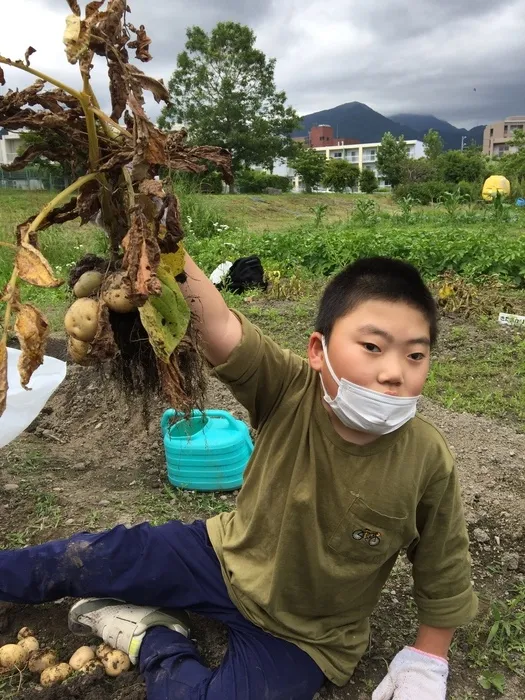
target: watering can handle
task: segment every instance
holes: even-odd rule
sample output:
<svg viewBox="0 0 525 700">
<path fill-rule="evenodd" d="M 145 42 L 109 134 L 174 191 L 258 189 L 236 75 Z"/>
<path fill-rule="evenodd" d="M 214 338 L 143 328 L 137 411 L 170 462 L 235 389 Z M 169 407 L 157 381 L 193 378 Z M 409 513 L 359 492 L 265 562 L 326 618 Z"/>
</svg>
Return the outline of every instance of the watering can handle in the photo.
<svg viewBox="0 0 525 700">
<path fill-rule="evenodd" d="M 226 411 L 214 409 L 210 410 L 205 410 L 203 413 L 205 417 L 209 416 L 210 417 L 222 418 L 226 420 L 233 428 L 237 429 L 238 425 L 238 421 L 229 413 Z M 200 411 L 196 412 L 196 413 L 200 414 Z"/>
<path fill-rule="evenodd" d="M 173 409 L 168 409 L 163 415 L 161 419 L 161 431 L 163 438 L 167 432 L 174 417 L 184 415 L 179 412 Z"/>
</svg>

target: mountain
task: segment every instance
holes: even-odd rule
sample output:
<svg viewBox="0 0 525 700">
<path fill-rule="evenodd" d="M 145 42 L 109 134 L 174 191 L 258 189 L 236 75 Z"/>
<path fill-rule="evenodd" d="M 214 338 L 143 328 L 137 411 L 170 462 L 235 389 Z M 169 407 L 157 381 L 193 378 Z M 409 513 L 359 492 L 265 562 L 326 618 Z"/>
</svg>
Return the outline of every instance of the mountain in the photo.
<svg viewBox="0 0 525 700">
<path fill-rule="evenodd" d="M 351 102 L 326 110 L 303 116 L 302 128 L 293 133 L 293 137 L 307 136 L 312 126 L 323 124 L 327 124 L 333 127 L 335 136 L 358 139 L 362 143 L 370 143 L 380 141 L 384 133 L 389 131 L 396 136 L 404 135 L 407 140 L 420 138 L 419 133 L 408 126 L 403 126 L 389 119 L 362 103 L 356 102 Z"/>
<path fill-rule="evenodd" d="M 462 137 L 466 137 L 466 146 L 473 141 L 482 146 L 483 140 L 484 125 L 476 126 L 469 130 L 456 127 L 451 124 L 432 115 L 416 114 L 397 114 L 388 117 L 393 121 L 399 124 L 413 129 L 423 135 L 430 129 L 434 129 L 439 132 L 443 140 L 446 149 L 457 149 L 461 148 Z"/>
<path fill-rule="evenodd" d="M 333 127 L 335 136 L 343 138 L 354 138 L 363 143 L 372 143 L 379 142 L 385 132 L 389 131 L 396 136 L 402 135 L 408 140 L 417 139 L 421 141 L 426 133 L 431 127 L 439 132 L 444 142 L 446 149 L 461 149 L 461 137 L 466 135 L 466 145 L 473 140 L 481 146 L 483 139 L 484 126 L 477 126 L 470 130 L 455 127 L 451 124 L 432 115 L 414 114 L 399 114 L 387 117 L 375 111 L 365 104 L 358 102 L 350 102 L 325 110 L 302 116 L 302 128 L 292 133 L 293 137 L 306 136 L 313 125 L 327 124 Z"/>
</svg>

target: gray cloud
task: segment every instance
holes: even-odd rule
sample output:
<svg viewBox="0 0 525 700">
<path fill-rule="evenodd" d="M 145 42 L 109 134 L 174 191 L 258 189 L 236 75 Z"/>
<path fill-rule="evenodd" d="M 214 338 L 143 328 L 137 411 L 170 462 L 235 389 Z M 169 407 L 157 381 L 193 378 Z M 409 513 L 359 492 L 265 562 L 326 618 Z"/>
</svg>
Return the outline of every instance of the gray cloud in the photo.
<svg viewBox="0 0 525 700">
<path fill-rule="evenodd" d="M 407 112 L 432 113 L 459 126 L 490 122 L 512 114 L 525 113 L 525 82 L 522 72 L 523 56 L 522 39 L 525 28 L 525 0 L 501 0 L 497 5 L 491 0 L 367 0 L 333 0 L 329 4 L 311 0 L 259 0 L 255 3 L 238 0 L 131 0 L 133 23 L 144 23 L 153 40 L 152 51 L 155 60 L 145 67 L 146 72 L 168 80 L 175 66 L 177 55 L 184 47 L 186 27 L 196 24 L 209 31 L 218 21 L 231 20 L 249 24 L 257 34 L 259 46 L 269 55 L 277 58 L 277 86 L 286 91 L 290 102 L 302 114 L 316 111 L 354 100 L 365 102 L 382 113 Z M 66 0 L 40 0 L 39 12 L 68 10 Z M 100 70 L 93 84 L 104 99 L 106 80 Z M 148 104 L 152 116 L 158 115 L 159 107 Z M 57 66 L 60 59 L 61 47 L 57 47 Z"/>
</svg>

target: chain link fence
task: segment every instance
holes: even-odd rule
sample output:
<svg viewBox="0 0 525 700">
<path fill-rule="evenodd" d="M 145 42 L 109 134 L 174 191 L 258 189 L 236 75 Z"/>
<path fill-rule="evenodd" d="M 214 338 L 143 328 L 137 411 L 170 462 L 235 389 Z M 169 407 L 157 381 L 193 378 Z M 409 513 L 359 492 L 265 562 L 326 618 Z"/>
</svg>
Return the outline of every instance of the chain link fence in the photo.
<svg viewBox="0 0 525 700">
<path fill-rule="evenodd" d="M 6 172 L 0 166 L 0 190 L 5 189 L 34 190 L 61 190 L 68 186 L 69 183 L 65 177 L 55 175 L 37 168 L 27 168 L 19 171 L 11 172 Z"/>
</svg>

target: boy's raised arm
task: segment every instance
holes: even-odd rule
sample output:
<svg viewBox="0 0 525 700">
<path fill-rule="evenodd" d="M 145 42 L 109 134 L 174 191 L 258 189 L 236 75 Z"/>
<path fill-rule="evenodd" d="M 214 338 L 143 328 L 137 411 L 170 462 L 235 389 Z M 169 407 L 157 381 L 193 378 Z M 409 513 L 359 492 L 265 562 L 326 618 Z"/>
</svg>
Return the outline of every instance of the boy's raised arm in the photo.
<svg viewBox="0 0 525 700">
<path fill-rule="evenodd" d="M 185 270 L 187 277 L 186 282 L 180 286 L 193 314 L 202 337 L 204 354 L 211 365 L 215 367 L 226 362 L 234 349 L 240 342 L 242 338 L 242 327 L 238 318 L 230 311 L 221 294 L 214 285 L 200 269 L 186 252 Z"/>
</svg>

